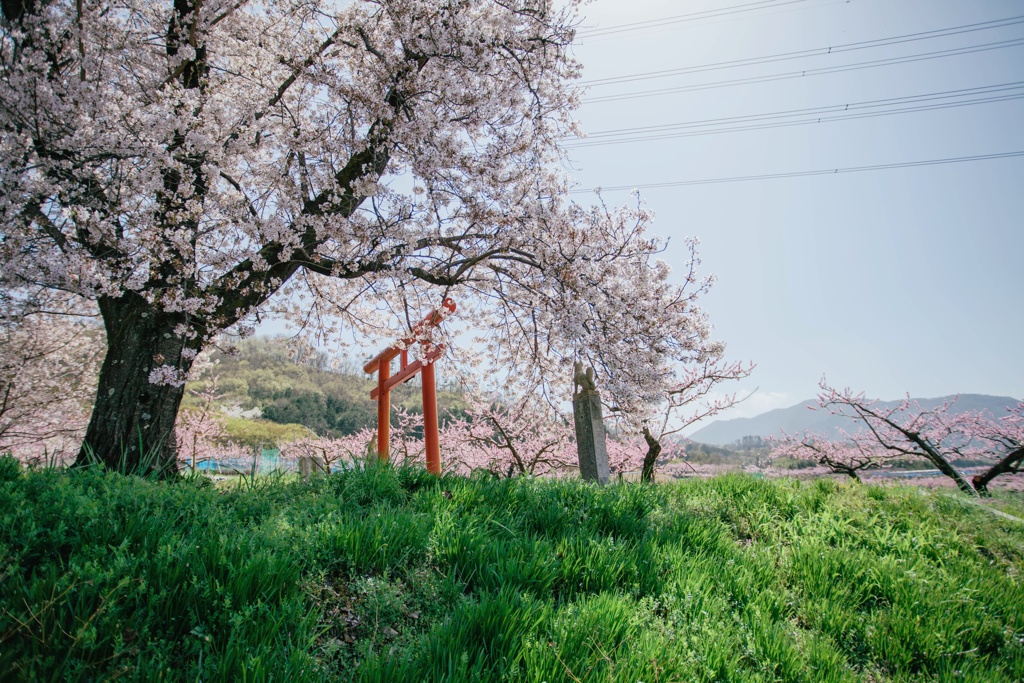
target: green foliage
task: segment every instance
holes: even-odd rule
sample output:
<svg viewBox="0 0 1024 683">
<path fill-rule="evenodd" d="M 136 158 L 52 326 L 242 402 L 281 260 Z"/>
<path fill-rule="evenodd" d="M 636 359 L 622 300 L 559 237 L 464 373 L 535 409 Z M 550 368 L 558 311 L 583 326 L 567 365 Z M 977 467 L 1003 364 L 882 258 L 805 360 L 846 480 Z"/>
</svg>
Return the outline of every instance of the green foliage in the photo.
<svg viewBox="0 0 1024 683">
<path fill-rule="evenodd" d="M 237 355 L 218 354 L 214 356 L 221 400 L 226 407 L 236 406 L 245 409 L 259 408 L 265 420 L 284 425 L 299 424 L 321 435 L 353 434 L 361 429 L 376 427 L 376 403 L 368 397 L 375 384 L 371 377 L 362 372 L 362 367 L 351 362 L 335 367 L 327 356 L 321 353 L 299 360 L 290 357 L 285 341 L 277 339 L 254 338 L 240 341 Z M 392 405 L 415 413 L 422 412 L 422 402 L 419 388 L 407 383 L 392 390 Z M 458 391 L 438 390 L 438 403 L 440 414 L 462 414 L 466 404 Z M 182 407 L 194 407 L 198 400 L 191 392 L 187 392 Z M 237 431 L 253 430 L 253 426 L 235 422 Z M 190 383 L 189 389 L 200 389 L 205 382 Z M 254 438 L 246 434 L 244 444 L 255 444 Z"/>
<path fill-rule="evenodd" d="M 1018 681 L 1024 679 L 1024 526 L 953 494 L 819 481 L 775 481 L 738 476 L 653 486 L 592 486 L 570 480 L 431 477 L 424 472 L 369 463 L 355 470 L 303 480 L 271 476 L 217 489 L 200 475 L 166 483 L 98 471 L 24 471 L 0 457 L 0 671 L 4 680 L 161 680 L 546 681 Z M 1013 510 L 1020 499 L 1001 502 Z"/>
<path fill-rule="evenodd" d="M 21 474 L 21 467 L 20 462 L 9 453 L 0 454 L 0 482 L 4 482 L 16 480 Z"/>
<path fill-rule="evenodd" d="M 280 424 L 265 420 L 259 420 L 237 417 L 230 417 L 225 420 L 224 429 L 229 439 L 237 444 L 253 448 L 262 446 L 269 447 L 294 441 L 307 435 L 309 431 L 303 424 Z"/>
</svg>

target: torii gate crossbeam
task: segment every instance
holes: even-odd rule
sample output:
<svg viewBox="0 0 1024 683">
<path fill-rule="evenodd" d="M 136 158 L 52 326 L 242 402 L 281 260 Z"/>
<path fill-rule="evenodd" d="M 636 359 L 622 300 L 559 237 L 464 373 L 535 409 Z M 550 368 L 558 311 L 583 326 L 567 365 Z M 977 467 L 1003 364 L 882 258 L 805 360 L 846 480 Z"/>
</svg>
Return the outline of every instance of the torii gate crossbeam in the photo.
<svg viewBox="0 0 1024 683">
<path fill-rule="evenodd" d="M 453 300 L 446 298 L 440 308 L 434 310 L 414 327 L 412 337 L 403 339 L 385 349 L 363 366 L 367 374 L 377 373 L 377 387 L 371 391 L 371 398 L 377 400 L 377 452 L 380 460 L 386 461 L 389 456 L 390 422 L 390 389 L 409 380 L 418 372 L 422 374 L 422 389 L 424 428 L 424 440 L 427 470 L 434 474 L 440 474 L 439 430 L 436 397 L 435 361 L 443 355 L 444 345 L 430 346 L 429 342 L 420 341 L 424 348 L 424 354 L 413 363 L 408 362 L 408 348 L 427 330 L 436 326 L 457 308 Z M 391 376 L 391 361 L 400 356 L 400 367 L 397 374 Z"/>
</svg>

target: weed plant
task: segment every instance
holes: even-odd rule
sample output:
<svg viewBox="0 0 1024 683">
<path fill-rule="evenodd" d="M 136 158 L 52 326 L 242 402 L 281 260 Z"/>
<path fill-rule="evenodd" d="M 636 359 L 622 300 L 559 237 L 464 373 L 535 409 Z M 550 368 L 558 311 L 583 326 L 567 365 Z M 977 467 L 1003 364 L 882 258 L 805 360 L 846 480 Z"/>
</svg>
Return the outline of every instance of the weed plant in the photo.
<svg viewBox="0 0 1024 683">
<path fill-rule="evenodd" d="M 431 477 L 421 470 L 375 466 L 305 480 L 257 477 L 218 489 L 200 475 L 163 482 L 101 471 L 27 471 L 5 457 L 0 460 L 0 679 L 54 681 L 144 680 L 191 681 L 645 681 L 837 681 L 1024 681 L 1024 525 L 951 495 L 912 488 L 728 476 L 670 484 L 593 486 L 572 480 Z"/>
</svg>

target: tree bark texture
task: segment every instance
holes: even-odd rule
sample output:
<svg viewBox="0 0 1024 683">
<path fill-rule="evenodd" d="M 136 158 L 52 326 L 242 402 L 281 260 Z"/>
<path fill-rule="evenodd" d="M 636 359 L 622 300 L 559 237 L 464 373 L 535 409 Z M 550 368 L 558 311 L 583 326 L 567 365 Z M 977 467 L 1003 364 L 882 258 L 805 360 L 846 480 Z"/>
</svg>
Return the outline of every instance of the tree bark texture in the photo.
<svg viewBox="0 0 1024 683">
<path fill-rule="evenodd" d="M 940 453 L 917 434 L 910 432 L 906 432 L 911 439 L 921 447 L 924 452 L 926 457 L 932 462 L 941 473 L 953 479 L 961 491 L 973 496 L 979 495 L 974 488 L 969 484 L 955 467 Z"/>
<path fill-rule="evenodd" d="M 165 477 L 177 472 L 174 424 L 184 391 L 183 380 L 193 362 L 183 357 L 184 340 L 171 332 L 184 317 L 181 313 L 164 313 L 136 293 L 127 293 L 118 298 L 101 298 L 99 302 L 108 338 L 108 352 L 101 368 L 94 408 L 83 444 L 76 460 L 76 466 L 101 462 L 106 466 L 125 473 L 154 474 Z M 177 371 L 181 380 L 168 383 L 155 384 L 150 381 L 150 372 L 161 366 L 169 366 Z"/>
<path fill-rule="evenodd" d="M 1001 474 L 1019 471 L 1019 467 L 1024 461 L 1024 447 L 1012 451 L 988 470 L 980 475 L 975 475 L 972 479 L 972 483 L 976 491 L 983 496 L 989 496 L 987 485 L 997 476 Z"/>
</svg>

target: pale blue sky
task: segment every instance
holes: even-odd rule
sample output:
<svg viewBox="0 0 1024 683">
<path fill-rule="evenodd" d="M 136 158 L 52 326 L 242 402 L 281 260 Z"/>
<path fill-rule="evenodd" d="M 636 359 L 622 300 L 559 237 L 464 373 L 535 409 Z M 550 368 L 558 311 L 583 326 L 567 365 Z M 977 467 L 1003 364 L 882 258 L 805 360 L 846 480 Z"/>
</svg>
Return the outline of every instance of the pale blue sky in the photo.
<svg viewBox="0 0 1024 683">
<path fill-rule="evenodd" d="M 1024 249 L 1024 156 L 1003 159 L 833 175 L 648 189 L 640 192 L 656 216 L 655 231 L 674 239 L 666 260 L 680 262 L 683 235 L 699 236 L 704 270 L 719 277 L 705 305 L 732 358 L 756 361 L 758 370 L 742 388 L 760 391 L 729 416 L 750 415 L 813 397 L 820 377 L 885 398 L 973 393 L 1024 396 L 1024 283 L 1019 262 Z M 840 168 L 1024 151 L 1024 98 L 999 102 L 816 124 L 575 148 L 573 174 L 582 189 Z M 1024 0 L 768 0 L 751 9 L 752 0 L 667 1 L 663 0 L 598 0 L 585 7 L 584 31 L 746 5 L 730 14 L 598 36 L 583 32 L 575 51 L 585 66 L 585 81 L 840 45 L 1024 16 Z M 1013 83 L 996 96 L 1024 94 L 1024 44 L 941 58 L 841 72 L 584 105 L 577 115 L 588 133 L 869 101 Z M 590 87 L 589 97 L 741 79 L 978 46 L 1024 38 L 1024 22 L 997 28 L 874 48 L 677 76 Z M 628 200 L 627 191 L 605 191 L 610 204 Z"/>
<path fill-rule="evenodd" d="M 1024 397 L 1024 277 L 1019 262 L 1024 250 L 1024 157 L 818 176 L 653 188 L 649 184 L 878 165 L 1024 151 L 1024 0 L 595 0 L 583 8 L 585 18 L 574 54 L 584 63 L 584 82 L 839 46 L 1017 18 L 1004 26 L 886 45 L 608 85 L 591 85 L 577 117 L 596 143 L 602 131 L 693 122 L 998 86 L 1001 91 L 918 102 L 927 105 L 994 97 L 1017 97 L 999 102 L 841 121 L 595 146 L 572 146 L 572 174 L 581 189 L 641 186 L 641 196 L 656 214 L 654 231 L 673 239 L 665 259 L 683 268 L 683 236 L 699 236 L 703 270 L 719 278 L 704 304 L 731 358 L 758 363 L 752 378 L 732 388 L 755 395 L 723 417 L 749 416 L 814 397 L 820 377 L 885 399 L 979 393 Z M 690 88 L 684 92 L 595 103 L 586 99 L 671 88 Z M 611 205 L 630 200 L 626 189 L 603 191 Z M 648 20 L 652 26 L 599 35 L 601 31 Z M 841 67 L 882 60 L 902 63 L 838 71 Z M 703 88 L 718 81 L 760 80 L 749 84 Z M 963 54 L 911 61 L 916 57 L 953 51 Z M 260 332 L 281 333 L 281 323 L 269 322 Z M 587 204 L 594 197 L 584 190 L 573 198 Z M 773 78 L 802 71 L 812 72 L 805 77 Z"/>
</svg>

